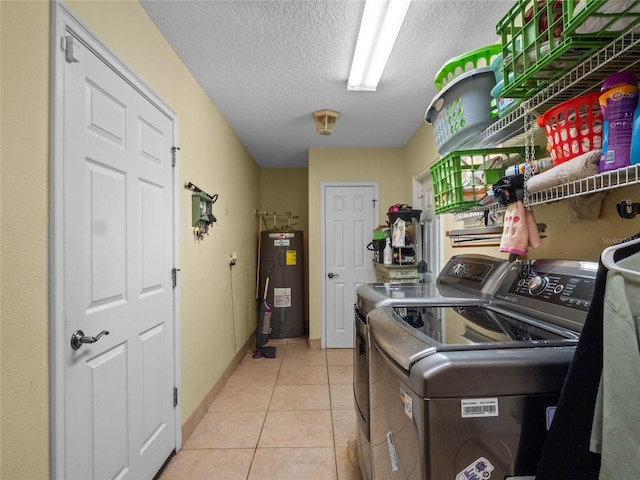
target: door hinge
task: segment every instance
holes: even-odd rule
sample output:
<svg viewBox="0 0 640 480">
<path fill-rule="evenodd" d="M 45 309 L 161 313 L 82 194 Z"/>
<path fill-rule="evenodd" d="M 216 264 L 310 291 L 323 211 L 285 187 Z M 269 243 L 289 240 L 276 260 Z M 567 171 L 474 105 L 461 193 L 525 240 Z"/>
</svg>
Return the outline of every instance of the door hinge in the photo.
<svg viewBox="0 0 640 480">
<path fill-rule="evenodd" d="M 177 162 L 177 151 L 181 149 L 178 147 L 173 147 L 171 148 L 172 162 L 172 167 L 175 167 Z"/>
<path fill-rule="evenodd" d="M 73 36 L 68 35 L 61 38 L 61 48 L 65 53 L 65 58 L 68 63 L 79 63 L 78 50 L 78 46 L 75 42 Z"/>
<path fill-rule="evenodd" d="M 176 407 L 177 407 L 178 403 L 178 388 L 176 387 L 174 387 L 173 392 L 173 406 Z"/>
<path fill-rule="evenodd" d="M 172 271 L 172 286 L 174 289 L 177 285 L 177 272 L 179 272 L 181 270 L 177 268 L 173 268 Z"/>
<path fill-rule="evenodd" d="M 372 199 L 373 205 L 374 209 L 375 208 L 377 200 L 378 199 Z"/>
</svg>

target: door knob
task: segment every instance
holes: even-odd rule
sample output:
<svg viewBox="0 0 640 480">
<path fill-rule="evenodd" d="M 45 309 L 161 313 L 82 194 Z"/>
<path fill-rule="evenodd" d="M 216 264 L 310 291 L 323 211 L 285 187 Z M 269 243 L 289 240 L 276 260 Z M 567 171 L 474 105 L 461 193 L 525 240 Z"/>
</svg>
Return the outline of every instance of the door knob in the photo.
<svg viewBox="0 0 640 480">
<path fill-rule="evenodd" d="M 109 335 L 109 332 L 105 330 L 101 332 L 95 337 L 89 336 L 84 336 L 84 332 L 81 330 L 77 330 L 72 334 L 71 341 L 71 345 L 74 350 L 78 349 L 84 344 L 94 343 L 98 341 L 103 335 Z"/>
<path fill-rule="evenodd" d="M 339 277 L 339 274 L 335 274 L 331 272 L 327 274 L 328 278 L 333 279 L 331 278 L 337 277 L 335 278 Z"/>
</svg>

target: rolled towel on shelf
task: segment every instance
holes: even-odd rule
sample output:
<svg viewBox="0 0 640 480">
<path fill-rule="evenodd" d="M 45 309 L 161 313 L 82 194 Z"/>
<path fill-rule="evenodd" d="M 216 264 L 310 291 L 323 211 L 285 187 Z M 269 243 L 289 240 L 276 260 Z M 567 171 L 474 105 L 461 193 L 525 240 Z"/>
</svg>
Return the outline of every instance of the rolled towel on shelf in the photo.
<svg viewBox="0 0 640 480">
<path fill-rule="evenodd" d="M 533 176 L 528 179 L 525 187 L 527 191 L 532 193 L 537 192 L 560 185 L 598 174 L 598 165 L 600 158 L 601 150 L 593 150 L 556 166 L 546 171 Z"/>
</svg>

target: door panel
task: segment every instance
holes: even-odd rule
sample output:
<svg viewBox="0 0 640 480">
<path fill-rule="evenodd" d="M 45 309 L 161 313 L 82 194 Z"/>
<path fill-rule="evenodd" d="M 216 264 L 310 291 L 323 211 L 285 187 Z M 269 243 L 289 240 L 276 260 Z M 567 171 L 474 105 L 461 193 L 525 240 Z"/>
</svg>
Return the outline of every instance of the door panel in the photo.
<svg viewBox="0 0 640 480">
<path fill-rule="evenodd" d="M 367 250 L 366 245 L 371 241 L 375 218 L 374 198 L 375 188 L 370 185 L 362 186 L 329 186 L 325 188 L 325 290 L 326 294 L 325 317 L 325 347 L 330 348 L 352 348 L 354 343 L 353 322 L 353 306 L 355 302 L 355 290 L 360 284 L 374 281 L 373 252 Z M 328 274 L 334 274 L 331 279 Z"/>
<path fill-rule="evenodd" d="M 366 245 L 371 241 L 373 228 L 371 228 L 367 233 L 366 229 L 371 225 L 369 223 L 358 220 L 353 223 L 354 231 L 353 254 L 354 268 L 359 269 L 366 269 L 368 263 L 370 264 L 372 260 L 368 250 L 366 249 Z M 367 260 L 364 259 L 366 255 Z"/>
<path fill-rule="evenodd" d="M 85 236 L 89 242 L 90 260 L 89 267 L 86 271 L 88 276 L 88 284 L 92 286 L 89 309 L 113 307 L 125 300 L 126 294 L 125 259 L 123 254 L 125 250 L 126 228 L 126 177 L 124 172 L 119 172 L 98 163 L 87 161 L 86 169 L 89 176 L 88 204 L 91 206 L 87 223 L 93 231 L 91 235 Z"/>
<path fill-rule="evenodd" d="M 110 332 L 94 343 L 83 344 L 75 351 L 67 342 L 64 357 L 65 478 L 152 478 L 176 446 L 174 398 L 174 301 L 171 280 L 174 247 L 173 214 L 173 169 L 171 163 L 173 119 L 161 111 L 110 66 L 79 42 L 75 40 L 78 62 L 65 63 L 64 90 L 64 165 L 63 172 L 64 208 L 64 337 L 68 340 L 76 330 L 82 330 L 85 336 L 95 336 L 103 330 Z"/>
<path fill-rule="evenodd" d="M 128 454 L 128 425 L 127 410 L 128 386 L 126 381 L 127 377 L 127 353 L 124 345 L 120 345 L 108 350 L 87 362 L 92 386 L 93 411 L 102 413 L 94 417 L 94 429 L 92 433 L 95 443 L 93 459 L 95 463 L 94 469 L 96 478 L 115 478 L 120 474 L 128 470 L 129 461 Z M 101 454 L 95 456 L 96 451 Z"/>
<path fill-rule="evenodd" d="M 163 211 L 170 206 L 164 206 L 163 187 L 139 180 L 140 208 L 139 236 L 141 240 L 141 247 L 140 268 L 141 272 L 140 295 L 146 295 L 157 293 L 162 293 L 164 265 L 156 260 L 163 257 Z"/>
<path fill-rule="evenodd" d="M 334 282 L 334 287 L 333 292 L 335 300 L 335 308 L 333 312 L 333 315 L 335 319 L 335 324 L 334 331 L 338 334 L 345 334 L 347 327 L 344 316 L 342 307 L 345 303 L 346 293 L 347 288 L 343 282 Z"/>
<path fill-rule="evenodd" d="M 159 325 L 141 334 L 140 338 L 142 346 L 141 359 L 141 364 L 144 371 L 142 394 L 143 415 L 142 420 L 142 445 L 141 454 L 165 427 L 166 421 L 161 403 L 156 400 L 162 397 L 165 372 L 163 368 L 156 368 L 157 364 L 163 366 L 163 358 L 165 354 L 164 347 L 166 342 L 164 325 Z"/>
</svg>

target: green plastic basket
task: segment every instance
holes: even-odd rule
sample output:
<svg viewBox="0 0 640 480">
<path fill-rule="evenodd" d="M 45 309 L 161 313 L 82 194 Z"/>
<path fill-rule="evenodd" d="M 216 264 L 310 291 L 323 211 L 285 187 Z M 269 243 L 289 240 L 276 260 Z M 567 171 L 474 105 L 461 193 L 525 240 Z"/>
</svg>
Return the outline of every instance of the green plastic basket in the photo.
<svg viewBox="0 0 640 480">
<path fill-rule="evenodd" d="M 523 146 L 507 148 L 460 150 L 452 152 L 441 159 L 429 168 L 433 180 L 435 213 L 454 213 L 468 210 L 478 205 L 479 201 L 492 189 L 492 185 L 504 176 L 506 166 L 524 161 L 525 150 Z"/>
<path fill-rule="evenodd" d="M 504 97 L 515 98 L 525 98 L 530 97 L 574 67 L 600 47 L 610 41 L 602 36 L 585 36 L 573 37 L 564 33 L 564 19 L 570 3 L 575 4 L 575 0 L 517 0 L 514 6 L 498 24 L 496 30 L 502 42 L 504 88 L 502 93 Z"/>
<path fill-rule="evenodd" d="M 573 38 L 590 37 L 594 36 L 609 39 L 617 37 L 640 24 L 640 0 L 631 1 L 593 0 L 565 0 L 566 7 L 563 12 L 564 34 Z"/>
<path fill-rule="evenodd" d="M 501 44 L 495 44 L 470 51 L 453 58 L 446 62 L 436 74 L 434 81 L 434 85 L 437 91 L 439 91 L 450 82 L 458 76 L 468 71 L 483 67 L 489 67 L 494 59 L 501 51 Z"/>
</svg>

